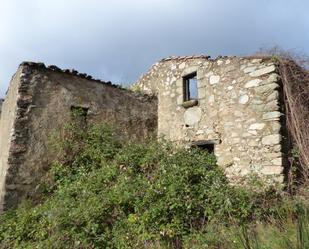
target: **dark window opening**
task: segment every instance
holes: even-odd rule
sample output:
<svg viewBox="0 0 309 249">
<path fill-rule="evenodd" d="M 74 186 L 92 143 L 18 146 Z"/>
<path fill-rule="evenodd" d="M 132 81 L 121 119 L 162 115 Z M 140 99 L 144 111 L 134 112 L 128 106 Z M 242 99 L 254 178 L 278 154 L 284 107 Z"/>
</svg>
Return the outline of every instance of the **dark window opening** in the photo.
<svg viewBox="0 0 309 249">
<path fill-rule="evenodd" d="M 197 142 L 193 142 L 192 145 L 193 147 L 197 147 L 203 150 L 205 150 L 209 153 L 214 153 L 215 145 L 216 144 L 218 143 L 215 141 L 195 141 Z"/>
<path fill-rule="evenodd" d="M 87 124 L 87 120 L 88 110 L 89 108 L 78 106 L 71 106 L 71 116 L 74 122 L 81 127 L 85 127 Z"/>
<path fill-rule="evenodd" d="M 203 150 L 205 150 L 209 153 L 214 153 L 214 144 L 200 144 L 202 145 L 197 145 L 197 147 Z"/>
<path fill-rule="evenodd" d="M 183 77 L 184 87 L 184 101 L 197 100 L 198 98 L 198 94 L 197 77 L 197 73 L 195 72 Z"/>
</svg>

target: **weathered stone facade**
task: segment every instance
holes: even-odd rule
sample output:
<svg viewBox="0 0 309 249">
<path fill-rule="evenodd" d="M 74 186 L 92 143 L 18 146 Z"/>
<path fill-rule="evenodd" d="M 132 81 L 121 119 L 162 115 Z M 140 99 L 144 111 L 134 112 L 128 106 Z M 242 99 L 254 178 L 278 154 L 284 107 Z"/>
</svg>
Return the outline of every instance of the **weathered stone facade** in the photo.
<svg viewBox="0 0 309 249">
<path fill-rule="evenodd" d="M 270 59 L 250 58 L 223 57 L 212 60 L 205 56 L 195 56 L 190 57 L 175 57 L 164 59 L 154 65 L 134 86 L 144 92 L 158 95 L 158 136 L 162 136 L 175 142 L 189 145 L 194 144 L 208 143 L 213 144 L 219 166 L 224 168 L 228 176 L 233 177 L 244 176 L 251 172 L 256 172 L 271 176 L 279 181 L 283 180 L 284 161 L 285 157 L 282 140 L 283 111 L 280 99 L 281 85 L 276 63 Z M 197 83 L 198 99 L 193 101 L 184 101 L 184 79 L 191 74 L 197 75 Z"/>
<path fill-rule="evenodd" d="M 55 156 L 48 146 L 50 133 L 60 129 L 70 118 L 73 107 L 82 108 L 87 111 L 87 121 L 92 123 L 105 122 L 116 124 L 123 131 L 122 138 L 133 137 L 141 139 L 155 133 L 183 146 L 197 145 L 207 149 L 213 149 L 220 166 L 225 169 L 227 175 L 232 178 L 246 175 L 251 172 L 257 172 L 282 182 L 286 153 L 284 143 L 285 135 L 284 112 L 282 102 L 282 89 L 277 63 L 270 58 L 253 58 L 221 57 L 213 60 L 206 56 L 192 56 L 166 58 L 155 64 L 132 88 L 143 92 L 143 94 L 135 93 L 98 80 L 94 80 L 86 74 L 80 74 L 74 70 L 61 70 L 55 66 L 46 67 L 41 63 L 22 63 L 13 78 L 1 109 L 0 132 L 0 210 L 15 206 L 21 199 L 30 194 L 35 184 L 46 171 Z M 196 97 L 191 99 L 188 88 L 192 76 L 196 81 Z"/>
<path fill-rule="evenodd" d="M 66 122 L 70 119 L 72 106 L 87 109 L 87 123 L 105 122 L 118 125 L 124 138 L 131 137 L 141 139 L 156 132 L 157 124 L 157 101 L 155 97 L 133 93 L 132 91 L 122 89 L 109 83 L 91 79 L 91 77 L 84 74 L 79 74 L 73 70 L 67 70 L 63 71 L 54 66 L 47 68 L 42 64 L 28 63 L 22 63 L 12 80 L 3 105 L 0 124 L 0 205 L 1 210 L 14 206 L 24 197 L 30 194 L 37 180 L 45 173 L 55 156 L 49 147 L 49 136 L 55 131 L 60 130 Z"/>
</svg>

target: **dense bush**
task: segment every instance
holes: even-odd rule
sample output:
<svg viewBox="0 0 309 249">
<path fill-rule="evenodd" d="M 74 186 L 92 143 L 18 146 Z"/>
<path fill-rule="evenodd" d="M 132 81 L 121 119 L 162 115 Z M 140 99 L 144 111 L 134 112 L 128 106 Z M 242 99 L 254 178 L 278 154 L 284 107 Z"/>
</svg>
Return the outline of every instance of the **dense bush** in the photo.
<svg viewBox="0 0 309 249">
<path fill-rule="evenodd" d="M 153 248 L 211 248 L 206 246 L 212 241 L 219 248 L 223 248 L 218 239 L 221 231 L 232 224 L 244 226 L 254 220 L 261 220 L 271 217 L 288 217 L 292 205 L 282 206 L 280 195 L 272 189 L 261 192 L 253 192 L 240 187 L 230 185 L 222 171 L 216 165 L 214 156 L 198 149 L 176 148 L 167 142 L 150 140 L 144 143 L 120 141 L 116 134 L 104 124 L 82 129 L 75 124 L 68 127 L 64 133 L 56 139 L 55 147 L 58 153 L 58 158 L 53 164 L 50 171 L 37 188 L 41 202 L 26 200 L 15 210 L 10 210 L 0 216 L 0 248 Z"/>
</svg>

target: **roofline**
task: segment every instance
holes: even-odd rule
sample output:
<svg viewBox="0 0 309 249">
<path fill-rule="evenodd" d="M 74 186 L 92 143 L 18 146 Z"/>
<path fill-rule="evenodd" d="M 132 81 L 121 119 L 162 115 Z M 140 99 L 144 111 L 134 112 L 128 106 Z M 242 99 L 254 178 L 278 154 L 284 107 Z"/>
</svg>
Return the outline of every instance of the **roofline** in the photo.
<svg viewBox="0 0 309 249">
<path fill-rule="evenodd" d="M 157 62 L 175 61 L 179 61 L 193 59 L 205 59 L 211 61 L 215 61 L 221 59 L 237 58 L 250 59 L 271 59 L 275 56 L 264 54 L 258 55 L 254 55 L 236 56 L 228 55 L 230 56 L 224 56 L 220 55 L 212 59 L 210 55 L 206 55 L 202 54 L 200 55 L 182 56 L 171 56 L 163 58 Z"/>
<path fill-rule="evenodd" d="M 98 79 L 94 79 L 92 76 L 85 73 L 81 73 L 74 69 L 62 69 L 58 67 L 55 65 L 50 65 L 46 66 L 44 63 L 40 62 L 25 61 L 21 63 L 20 66 L 28 66 L 37 69 L 41 69 L 50 71 L 55 72 L 63 73 L 68 75 L 77 76 L 77 77 L 85 79 L 99 83 L 111 86 L 117 88 L 121 89 L 126 90 L 126 89 L 119 85 L 114 84 L 113 85 L 111 81 L 105 81 Z"/>
</svg>

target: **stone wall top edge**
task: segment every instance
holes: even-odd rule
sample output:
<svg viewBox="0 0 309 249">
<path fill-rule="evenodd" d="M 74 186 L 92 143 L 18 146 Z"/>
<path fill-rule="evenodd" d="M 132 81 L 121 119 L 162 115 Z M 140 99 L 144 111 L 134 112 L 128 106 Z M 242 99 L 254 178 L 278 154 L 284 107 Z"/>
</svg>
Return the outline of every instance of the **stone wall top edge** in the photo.
<svg viewBox="0 0 309 249">
<path fill-rule="evenodd" d="M 177 64 L 188 61 L 200 60 L 204 60 L 214 64 L 215 63 L 220 60 L 255 60 L 260 59 L 262 63 L 263 62 L 273 61 L 274 63 L 272 64 L 278 64 L 274 61 L 274 57 L 269 55 L 259 55 L 237 56 L 218 56 L 215 58 L 211 58 L 211 56 L 207 55 L 194 55 L 190 56 L 172 56 L 165 58 L 162 59 L 150 66 L 149 70 L 145 73 L 140 76 L 139 79 L 132 85 L 137 85 L 150 75 L 155 72 L 162 66 L 163 66 L 167 63 L 177 63 Z"/>
<path fill-rule="evenodd" d="M 125 88 L 120 85 L 114 84 L 110 81 L 105 81 L 98 79 L 94 79 L 92 76 L 85 73 L 81 73 L 74 69 L 62 69 L 58 67 L 55 65 L 50 65 L 46 66 L 44 63 L 38 62 L 33 62 L 25 61 L 20 64 L 20 67 L 28 67 L 39 70 L 43 71 L 46 70 L 46 72 L 60 73 L 66 75 L 83 79 L 99 84 L 102 84 L 108 87 L 110 87 L 124 91 L 129 94 L 131 94 L 135 97 L 140 99 L 141 100 L 143 99 L 148 100 L 152 98 L 154 97 L 147 94 L 138 92 L 135 92 L 130 89 Z"/>
<path fill-rule="evenodd" d="M 228 56 L 224 56 L 220 55 L 214 58 L 210 58 L 212 57 L 208 55 L 193 55 L 189 56 L 172 56 L 161 59 L 159 62 L 174 61 L 181 61 L 193 59 L 204 59 L 210 61 L 216 61 L 222 59 L 250 59 L 259 59 L 268 60 L 273 59 L 273 56 L 267 55 L 257 55 L 239 56 L 234 56 L 230 55 Z"/>
</svg>

